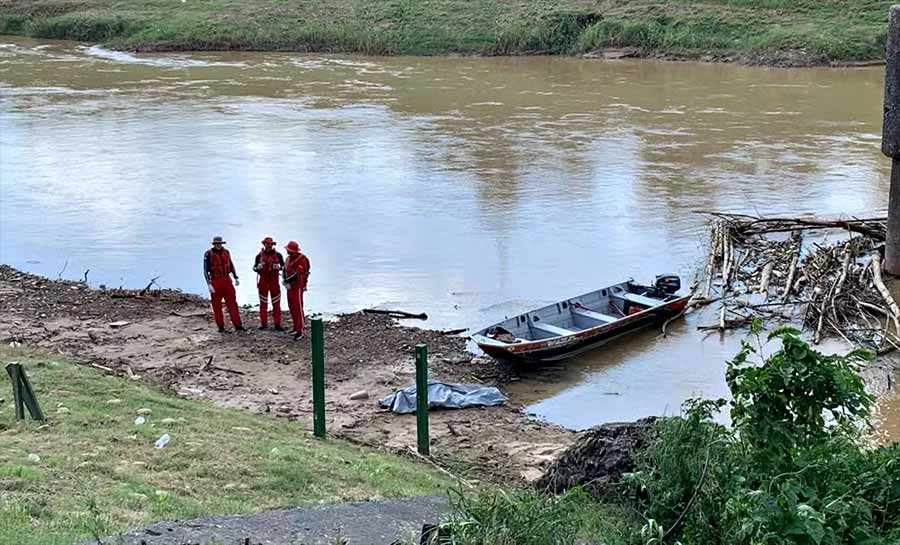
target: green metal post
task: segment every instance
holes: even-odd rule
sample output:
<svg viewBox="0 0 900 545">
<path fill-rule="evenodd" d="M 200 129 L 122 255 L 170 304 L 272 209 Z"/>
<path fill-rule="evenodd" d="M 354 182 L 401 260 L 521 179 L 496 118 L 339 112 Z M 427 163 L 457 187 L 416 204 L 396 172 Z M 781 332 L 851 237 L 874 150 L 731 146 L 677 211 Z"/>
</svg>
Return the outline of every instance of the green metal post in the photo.
<svg viewBox="0 0 900 545">
<path fill-rule="evenodd" d="M 6 365 L 6 370 L 12 382 L 16 419 L 24 420 L 26 407 L 33 420 L 44 421 L 45 417 L 39 405 L 33 388 L 22 365 L 17 363 L 10 363 Z"/>
<path fill-rule="evenodd" d="M 314 318 L 311 323 L 312 343 L 313 396 L 314 414 L 314 436 L 321 438 L 325 438 L 325 399 L 324 368 L 324 332 L 322 318 Z"/>
<path fill-rule="evenodd" d="M 428 410 L 428 381 L 427 358 L 427 346 L 419 343 L 416 347 L 416 392 L 417 408 L 416 412 L 417 420 L 417 429 L 418 451 L 420 454 L 426 456 L 430 454 Z"/>
<path fill-rule="evenodd" d="M 40 407 L 36 395 L 26 373 L 24 368 L 19 364 L 19 385 L 21 397 L 33 420 L 42 421 L 46 420 Z"/>
<path fill-rule="evenodd" d="M 19 377 L 21 370 L 18 363 L 10 363 L 6 365 L 6 370 L 11 380 L 13 389 L 13 397 L 16 419 L 20 420 L 24 419 L 24 405 L 23 394 Z"/>
</svg>

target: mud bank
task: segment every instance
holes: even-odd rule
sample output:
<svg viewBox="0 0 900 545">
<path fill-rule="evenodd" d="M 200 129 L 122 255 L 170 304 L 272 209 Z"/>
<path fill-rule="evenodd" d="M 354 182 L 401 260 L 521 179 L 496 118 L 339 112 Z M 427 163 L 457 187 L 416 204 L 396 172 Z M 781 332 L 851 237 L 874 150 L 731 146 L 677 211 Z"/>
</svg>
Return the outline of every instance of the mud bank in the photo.
<svg viewBox="0 0 900 545">
<path fill-rule="evenodd" d="M 213 324 L 208 299 L 171 290 L 95 290 L 83 283 L 51 280 L 0 265 L 0 337 L 1 341 L 68 356 L 107 372 L 142 380 L 185 397 L 209 399 L 218 404 L 312 423 L 311 369 L 309 336 L 297 342 L 284 333 L 256 330 L 256 310 L 242 309 L 247 332 L 219 334 Z M 400 325 L 386 317 L 356 313 L 325 324 L 326 368 L 326 417 L 328 434 L 378 447 L 405 451 L 416 446 L 415 415 L 400 416 L 376 408 L 377 399 L 415 382 L 414 347 L 418 342 L 429 345 L 430 378 L 452 382 L 473 382 L 501 387 L 512 378 L 511 370 L 488 358 L 473 358 L 465 349 L 465 338 Z M 439 461 L 464 471 L 472 470 L 471 478 L 531 480 L 539 477 L 550 461 L 574 440 L 575 434 L 562 428 L 529 420 L 515 396 L 506 406 L 456 411 L 436 411 L 431 414 L 432 452 Z M 350 400 L 350 395 L 365 391 L 369 398 Z"/>
</svg>

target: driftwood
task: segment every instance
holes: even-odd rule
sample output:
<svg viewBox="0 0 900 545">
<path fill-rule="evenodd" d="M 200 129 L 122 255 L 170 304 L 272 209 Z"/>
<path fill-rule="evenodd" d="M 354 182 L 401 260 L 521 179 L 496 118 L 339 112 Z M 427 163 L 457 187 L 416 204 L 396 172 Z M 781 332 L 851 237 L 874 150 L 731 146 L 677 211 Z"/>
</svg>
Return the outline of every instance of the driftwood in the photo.
<svg viewBox="0 0 900 545">
<path fill-rule="evenodd" d="M 785 287 L 782 298 L 782 303 L 786 302 L 789 298 L 794 288 L 794 282 L 799 261 L 799 250 L 793 257 L 789 267 L 789 273 L 785 285 Z"/>
<path fill-rule="evenodd" d="M 716 258 L 714 249 L 711 248 L 708 257 L 705 272 L 705 280 L 704 289 L 701 296 L 705 299 L 708 299 L 715 270 L 715 260 Z M 714 245 L 716 224 L 714 224 L 711 233 L 711 246 Z"/>
<path fill-rule="evenodd" d="M 881 216 L 868 218 L 842 217 L 835 218 L 797 217 L 763 217 L 740 214 L 731 214 L 716 212 L 699 211 L 698 213 L 708 214 L 730 222 L 737 220 L 741 221 L 743 231 L 748 234 L 756 234 L 810 230 L 833 229 L 845 230 L 863 235 L 873 239 L 878 242 L 883 242 L 886 237 L 886 216 Z"/>
<path fill-rule="evenodd" d="M 233 369 L 212 365 L 214 357 L 213 355 L 209 355 L 205 360 L 198 370 L 197 375 L 199 375 L 204 372 L 208 370 L 216 370 L 229 373 L 240 375 L 245 375 L 245 372 Z"/>
<path fill-rule="evenodd" d="M 761 275 L 761 278 L 759 290 L 759 293 L 767 295 L 772 272 L 774 268 L 774 263 L 769 262 L 764 265 Z"/>
<path fill-rule="evenodd" d="M 427 320 L 428 317 L 426 313 L 410 313 L 405 311 L 397 310 L 368 309 L 367 309 L 363 309 L 362 312 L 370 314 L 381 314 L 390 316 L 394 318 Z"/>
<path fill-rule="evenodd" d="M 144 296 L 150 289 L 153 285 L 157 285 L 156 282 L 160 277 L 161 276 L 157 276 L 152 278 L 145 288 L 140 291 L 139 294 L 140 296 Z"/>
<path fill-rule="evenodd" d="M 856 218 L 765 217 L 737 214 L 711 213 L 710 247 L 704 270 L 703 291 L 694 293 L 698 301 L 721 301 L 716 324 L 700 326 L 700 330 L 721 331 L 747 326 L 756 316 L 785 323 L 803 323 L 817 343 L 827 336 L 839 337 L 852 344 L 881 351 L 900 347 L 900 308 L 891 296 L 881 273 L 881 246 L 886 228 L 884 217 Z"/>
<path fill-rule="evenodd" d="M 884 283 L 882 277 L 882 262 L 880 254 L 876 252 L 873 256 L 872 266 L 873 278 L 874 284 L 890 310 L 890 315 L 895 326 L 895 330 L 900 334 L 900 323 L 897 322 L 900 317 L 900 309 Z"/>
<path fill-rule="evenodd" d="M 187 312 L 182 312 L 175 310 L 171 312 L 172 315 L 185 318 L 196 317 L 200 317 L 208 315 L 210 311 L 204 310 L 199 310 Z"/>
</svg>

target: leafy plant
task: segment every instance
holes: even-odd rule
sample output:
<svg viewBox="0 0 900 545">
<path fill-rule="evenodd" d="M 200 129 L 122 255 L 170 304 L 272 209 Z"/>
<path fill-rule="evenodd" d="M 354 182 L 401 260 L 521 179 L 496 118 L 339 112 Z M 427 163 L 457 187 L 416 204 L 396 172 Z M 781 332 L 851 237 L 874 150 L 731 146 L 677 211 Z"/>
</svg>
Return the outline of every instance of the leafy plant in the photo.
<svg viewBox="0 0 900 545">
<path fill-rule="evenodd" d="M 782 348 L 760 365 L 752 365 L 748 357 L 758 351 L 745 341 L 740 352 L 728 365 L 726 379 L 733 397 L 731 415 L 736 430 L 751 452 L 772 455 L 766 462 L 773 463 L 788 457 L 793 449 L 812 446 L 835 436 L 857 438 L 870 414 L 873 398 L 867 393 L 858 371 L 859 365 L 872 359 L 869 352 L 858 349 L 845 356 L 835 355 L 827 356 L 812 349 L 799 336 L 799 332 L 790 328 L 778 328 L 767 339 L 780 339 Z"/>
<path fill-rule="evenodd" d="M 639 456 L 637 470 L 629 477 L 631 502 L 647 520 L 640 538 L 645 545 L 681 542 L 685 545 L 883 545 L 899 543 L 900 531 L 900 449 L 897 445 L 871 449 L 862 440 L 873 402 L 856 370 L 872 356 L 860 350 L 843 356 L 821 354 L 802 340 L 797 331 L 785 327 L 772 332 L 766 340 L 780 342 L 780 348 L 761 362 L 753 363 L 750 357 L 764 353 L 759 322 L 752 329 L 758 345 L 744 342 L 738 355 L 728 363 L 726 376 L 733 398 L 731 405 L 732 428 L 716 423 L 714 417 L 725 401 L 691 400 L 686 404 L 684 417 L 660 420 L 656 439 Z"/>
</svg>

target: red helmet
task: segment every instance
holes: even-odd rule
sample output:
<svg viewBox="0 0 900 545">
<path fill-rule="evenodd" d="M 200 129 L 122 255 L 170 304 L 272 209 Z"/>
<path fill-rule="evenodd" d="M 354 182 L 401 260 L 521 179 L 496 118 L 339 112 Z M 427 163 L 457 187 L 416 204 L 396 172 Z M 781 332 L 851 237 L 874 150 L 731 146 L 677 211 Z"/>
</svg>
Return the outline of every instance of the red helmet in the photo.
<svg viewBox="0 0 900 545">
<path fill-rule="evenodd" d="M 295 241 L 290 241 L 285 245 L 285 249 L 290 253 L 298 253 L 300 252 L 300 248 L 297 242 Z"/>
<path fill-rule="evenodd" d="M 268 236 L 261 241 L 261 243 L 265 245 L 268 244 L 275 244 L 275 242 L 272 237 Z"/>
</svg>

